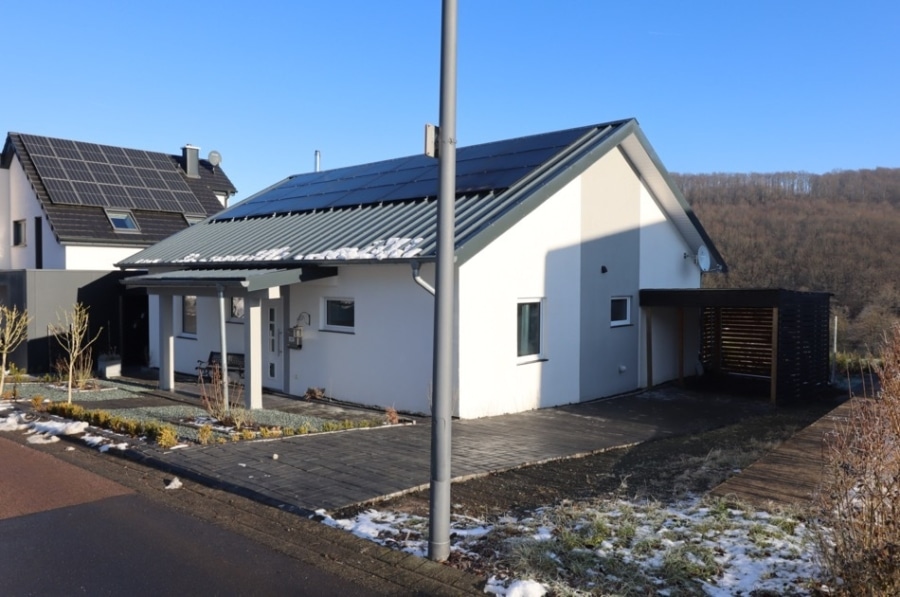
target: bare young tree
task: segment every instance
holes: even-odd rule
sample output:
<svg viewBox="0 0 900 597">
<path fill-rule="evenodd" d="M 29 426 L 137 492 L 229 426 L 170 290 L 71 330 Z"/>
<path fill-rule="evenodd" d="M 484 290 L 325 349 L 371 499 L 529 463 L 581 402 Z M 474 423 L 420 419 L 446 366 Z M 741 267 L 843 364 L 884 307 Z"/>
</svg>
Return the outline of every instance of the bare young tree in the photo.
<svg viewBox="0 0 900 597">
<path fill-rule="evenodd" d="M 90 346 L 99 338 L 102 328 L 98 329 L 96 334 L 88 340 L 89 322 L 88 307 L 79 302 L 74 305 L 72 311 L 67 311 L 58 316 L 59 323 L 50 325 L 51 332 L 65 352 L 64 360 L 67 372 L 68 388 L 68 403 L 71 404 L 73 383 L 76 369 L 91 370 L 90 365 L 86 366 L 85 359 L 90 360 Z"/>
<path fill-rule="evenodd" d="M 31 319 L 27 314 L 27 310 L 20 312 L 16 306 L 0 305 L 0 396 L 3 395 L 8 355 L 16 349 L 27 337 L 27 326 Z"/>
</svg>

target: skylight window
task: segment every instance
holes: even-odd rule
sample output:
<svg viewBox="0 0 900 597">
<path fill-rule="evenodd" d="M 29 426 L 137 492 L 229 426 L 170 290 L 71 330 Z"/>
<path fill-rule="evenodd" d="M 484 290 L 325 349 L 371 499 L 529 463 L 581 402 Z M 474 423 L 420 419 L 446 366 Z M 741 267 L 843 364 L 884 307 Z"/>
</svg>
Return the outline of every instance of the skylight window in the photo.
<svg viewBox="0 0 900 597">
<path fill-rule="evenodd" d="M 127 233 L 136 233 L 140 231 L 136 221 L 132 213 L 128 211 L 107 211 L 106 213 L 109 220 L 115 231 Z"/>
</svg>

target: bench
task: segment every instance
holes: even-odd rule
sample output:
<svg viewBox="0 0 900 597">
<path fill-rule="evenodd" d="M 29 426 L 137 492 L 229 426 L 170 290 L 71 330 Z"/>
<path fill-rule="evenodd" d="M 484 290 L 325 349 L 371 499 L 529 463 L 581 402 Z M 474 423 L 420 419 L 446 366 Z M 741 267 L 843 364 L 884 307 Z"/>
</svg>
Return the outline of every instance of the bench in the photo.
<svg viewBox="0 0 900 597">
<path fill-rule="evenodd" d="M 213 370 L 217 369 L 221 370 L 222 363 L 221 352 L 217 351 L 210 351 L 207 361 L 198 361 L 197 369 L 205 380 L 211 380 Z M 227 353 L 227 366 L 229 377 L 236 375 L 242 379 L 244 375 L 245 362 L 244 354 L 238 353 Z"/>
</svg>

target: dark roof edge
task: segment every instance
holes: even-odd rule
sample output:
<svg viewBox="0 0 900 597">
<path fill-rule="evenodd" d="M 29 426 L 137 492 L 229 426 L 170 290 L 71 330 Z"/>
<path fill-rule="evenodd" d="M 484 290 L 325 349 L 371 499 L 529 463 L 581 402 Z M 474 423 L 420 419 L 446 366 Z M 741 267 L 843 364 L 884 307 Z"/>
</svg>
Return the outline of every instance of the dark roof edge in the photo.
<svg viewBox="0 0 900 597">
<path fill-rule="evenodd" d="M 633 132 L 653 164 L 660 173 L 663 179 L 702 239 L 714 262 L 719 264 L 718 273 L 728 273 L 728 268 L 727 264 L 703 226 L 700 222 L 692 208 L 683 195 L 681 191 L 653 148 L 648 139 L 638 125 Z"/>
</svg>

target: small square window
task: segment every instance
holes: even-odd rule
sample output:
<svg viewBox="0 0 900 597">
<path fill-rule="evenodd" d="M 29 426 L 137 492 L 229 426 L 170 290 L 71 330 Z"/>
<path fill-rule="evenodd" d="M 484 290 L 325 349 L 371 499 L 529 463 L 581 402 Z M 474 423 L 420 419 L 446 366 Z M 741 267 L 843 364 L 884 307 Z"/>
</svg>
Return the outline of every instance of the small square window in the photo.
<svg viewBox="0 0 900 597">
<path fill-rule="evenodd" d="M 17 220 L 13 222 L 13 246 L 26 246 L 26 220 Z"/>
<path fill-rule="evenodd" d="M 355 324 L 355 303 L 353 299 L 347 298 L 327 298 L 324 302 L 325 317 L 323 318 L 325 325 L 323 329 L 335 331 L 353 331 Z"/>
<path fill-rule="evenodd" d="M 181 330 L 182 334 L 197 335 L 197 296 L 186 295 L 182 297 L 182 315 L 181 319 L 182 323 Z"/>
<path fill-rule="evenodd" d="M 517 305 L 517 357 L 521 360 L 533 360 L 541 357 L 543 353 L 542 338 L 542 300 L 528 299 L 530 300 L 520 300 Z"/>
<path fill-rule="evenodd" d="M 610 304 L 611 306 L 610 314 L 611 318 L 611 327 L 626 326 L 631 324 L 631 297 L 613 297 Z"/>
<path fill-rule="evenodd" d="M 116 232 L 126 232 L 136 233 L 140 231 L 136 221 L 131 213 L 126 211 L 107 211 L 106 213 L 109 220 Z"/>
</svg>

